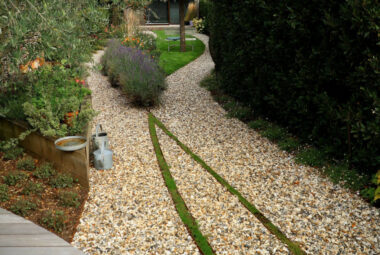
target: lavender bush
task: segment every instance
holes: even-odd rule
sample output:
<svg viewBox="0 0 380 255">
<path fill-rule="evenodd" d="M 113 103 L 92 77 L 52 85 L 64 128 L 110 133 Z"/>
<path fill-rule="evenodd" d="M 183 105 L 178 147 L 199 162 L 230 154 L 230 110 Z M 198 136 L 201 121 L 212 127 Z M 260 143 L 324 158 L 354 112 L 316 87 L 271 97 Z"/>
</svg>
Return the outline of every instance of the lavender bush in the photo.
<svg viewBox="0 0 380 255">
<path fill-rule="evenodd" d="M 111 40 L 108 44 L 106 51 L 102 59 L 103 70 L 109 77 L 111 83 L 115 85 L 120 85 L 122 88 L 135 104 L 145 106 L 151 106 L 159 103 L 159 98 L 161 93 L 166 87 L 164 74 L 155 61 L 147 54 L 136 48 L 131 48 L 123 46 L 118 40 Z"/>
</svg>

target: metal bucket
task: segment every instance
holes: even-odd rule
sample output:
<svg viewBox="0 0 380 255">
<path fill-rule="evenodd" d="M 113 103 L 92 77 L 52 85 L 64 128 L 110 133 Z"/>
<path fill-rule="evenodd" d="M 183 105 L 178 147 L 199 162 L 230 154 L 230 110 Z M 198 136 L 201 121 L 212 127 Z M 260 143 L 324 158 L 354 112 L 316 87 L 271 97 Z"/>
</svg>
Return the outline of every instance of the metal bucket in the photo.
<svg viewBox="0 0 380 255">
<path fill-rule="evenodd" d="M 112 168 L 113 163 L 113 159 L 112 158 L 113 152 L 110 150 L 105 148 L 106 142 L 104 142 L 100 144 L 100 149 L 94 151 L 94 165 L 97 170 L 103 169 L 106 170 Z"/>
<path fill-rule="evenodd" d="M 96 133 L 92 135 L 92 142 L 94 150 L 95 150 L 100 148 L 100 145 L 105 143 L 105 149 L 108 149 L 109 147 L 109 140 L 106 132 L 103 131 L 102 126 L 101 124 L 97 124 L 96 129 Z"/>
</svg>

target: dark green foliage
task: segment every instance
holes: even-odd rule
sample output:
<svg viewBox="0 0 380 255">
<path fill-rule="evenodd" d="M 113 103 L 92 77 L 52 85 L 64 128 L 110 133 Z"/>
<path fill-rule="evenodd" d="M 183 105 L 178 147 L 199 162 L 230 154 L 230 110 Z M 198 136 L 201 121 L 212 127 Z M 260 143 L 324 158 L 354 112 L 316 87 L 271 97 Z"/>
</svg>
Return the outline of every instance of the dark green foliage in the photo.
<svg viewBox="0 0 380 255">
<path fill-rule="evenodd" d="M 67 191 L 63 191 L 59 193 L 59 196 L 60 204 L 67 207 L 73 207 L 77 208 L 80 204 L 80 197 L 78 193 Z"/>
<path fill-rule="evenodd" d="M 372 173 L 380 168 L 380 94 L 378 35 L 380 9 L 377 1 L 352 0 L 344 1 L 278 1 L 238 0 L 232 2 L 228 0 L 214 0 L 211 5 L 210 34 L 210 50 L 215 63 L 216 75 L 221 87 L 224 91 L 252 109 L 256 117 L 268 118 L 283 126 L 289 127 L 290 132 L 320 148 L 330 145 L 329 155 L 338 159 L 346 159 L 358 169 Z"/>
<path fill-rule="evenodd" d="M 264 130 L 270 127 L 271 124 L 267 121 L 262 119 L 256 119 L 258 120 L 250 121 L 248 124 L 249 127 L 256 130 Z"/>
<path fill-rule="evenodd" d="M 39 183 L 36 183 L 32 181 L 29 181 L 25 186 L 21 192 L 21 194 L 26 195 L 33 194 L 35 194 L 40 195 L 44 188 L 43 184 Z"/>
<path fill-rule="evenodd" d="M 44 163 L 37 167 L 37 168 L 33 173 L 34 176 L 40 179 L 48 178 L 56 174 L 56 172 L 51 163 Z"/>
<path fill-rule="evenodd" d="M 37 205 L 33 202 L 26 200 L 21 199 L 21 200 L 16 201 L 10 208 L 10 210 L 16 214 L 23 216 L 26 216 L 29 212 L 31 210 L 35 210 L 37 207 Z"/>
<path fill-rule="evenodd" d="M 52 187 L 59 188 L 72 187 L 73 183 L 73 178 L 68 174 L 63 173 L 59 173 L 58 175 L 54 177 L 50 180 L 50 184 Z"/>
<path fill-rule="evenodd" d="M 3 202 L 8 200 L 9 199 L 8 192 L 8 186 L 4 184 L 0 184 L 0 201 L 2 201 Z"/>
<path fill-rule="evenodd" d="M 17 166 L 16 164 L 17 169 L 21 170 L 32 171 L 36 168 L 33 158 L 29 157 L 23 159 L 22 159 L 21 159 L 17 162 Z"/>
<path fill-rule="evenodd" d="M 325 155 L 319 150 L 315 148 L 306 148 L 298 153 L 296 156 L 295 161 L 298 163 L 309 165 L 315 167 L 322 167 L 326 162 Z"/>
<path fill-rule="evenodd" d="M 199 17 L 202 18 L 204 25 L 203 33 L 209 35 L 210 33 L 209 22 L 210 16 L 210 12 L 211 0 L 200 0 L 199 3 Z"/>
<path fill-rule="evenodd" d="M 111 83 L 115 83 L 121 86 L 123 90 L 129 98 L 131 98 L 133 103 L 143 106 L 150 106 L 158 104 L 161 93 L 166 88 L 165 75 L 156 62 L 149 55 L 138 49 L 124 46 L 118 41 L 114 39 L 109 42 L 107 49 L 102 59 L 103 70 L 109 77 Z"/>
<path fill-rule="evenodd" d="M 40 220 L 40 223 L 44 226 L 57 232 L 62 232 L 65 226 L 65 222 L 67 217 L 65 216 L 63 211 L 56 211 L 54 212 L 50 210 L 45 212 L 44 213 Z"/>
<path fill-rule="evenodd" d="M 287 137 L 278 141 L 278 145 L 281 150 L 284 150 L 290 152 L 296 151 L 300 146 L 300 143 L 298 139 L 291 137 Z"/>
<path fill-rule="evenodd" d="M 250 119 L 252 115 L 252 111 L 250 108 L 240 104 L 238 102 L 234 101 L 230 101 L 226 103 L 223 106 L 228 112 L 227 116 L 230 117 L 237 118 L 244 121 Z"/>
<path fill-rule="evenodd" d="M 284 139 L 288 136 L 287 131 L 282 128 L 276 125 L 272 125 L 270 126 L 261 132 L 262 135 L 272 141 L 278 141 Z"/>
<path fill-rule="evenodd" d="M 3 157 L 4 160 L 12 160 L 16 159 L 22 155 L 23 153 L 23 148 L 19 147 L 13 147 L 15 148 L 10 148 L 10 149 L 5 151 Z"/>
<path fill-rule="evenodd" d="M 10 172 L 4 176 L 3 177 L 4 183 L 10 186 L 14 186 L 15 185 L 19 182 L 24 180 L 28 178 L 28 175 L 23 172 L 19 171 L 14 171 Z"/>
</svg>

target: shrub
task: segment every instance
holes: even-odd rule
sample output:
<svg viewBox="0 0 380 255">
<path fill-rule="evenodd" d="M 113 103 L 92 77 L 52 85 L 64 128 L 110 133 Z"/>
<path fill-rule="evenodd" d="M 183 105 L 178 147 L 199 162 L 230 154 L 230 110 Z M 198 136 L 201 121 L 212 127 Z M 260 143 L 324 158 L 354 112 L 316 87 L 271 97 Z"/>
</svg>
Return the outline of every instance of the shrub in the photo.
<svg viewBox="0 0 380 255">
<path fill-rule="evenodd" d="M 199 3 L 199 17 L 203 19 L 203 23 L 204 27 L 203 33 L 207 34 L 208 36 L 210 33 L 210 27 L 209 23 L 211 12 L 210 14 L 211 8 L 211 1 L 209 0 L 200 0 Z"/>
<path fill-rule="evenodd" d="M 227 116 L 229 117 L 233 117 L 244 121 L 250 119 L 252 115 L 252 111 L 250 108 L 243 105 L 239 103 L 234 100 L 229 100 L 229 101 L 224 103 L 223 106 L 228 112 Z"/>
<path fill-rule="evenodd" d="M 59 188 L 72 187 L 73 183 L 73 179 L 70 175 L 62 173 L 59 173 L 59 174 L 50 180 L 50 185 L 55 188 Z"/>
<path fill-rule="evenodd" d="M 36 168 L 33 158 L 29 157 L 26 158 L 22 159 L 21 159 L 18 161 L 16 165 L 17 169 L 21 170 L 32 171 Z"/>
<path fill-rule="evenodd" d="M 41 216 L 40 222 L 42 225 L 57 232 L 62 232 L 66 224 L 65 222 L 67 218 L 66 218 L 63 211 L 56 211 L 54 212 L 50 210 L 44 212 L 42 218 Z"/>
<path fill-rule="evenodd" d="M 320 167 L 324 165 L 325 163 L 325 155 L 319 150 L 315 148 L 306 148 L 298 153 L 296 156 L 295 161 L 298 163 L 304 164 L 315 167 Z"/>
<path fill-rule="evenodd" d="M 21 192 L 21 194 L 25 195 L 34 194 L 41 194 L 44 188 L 43 184 L 39 183 L 36 183 L 32 181 L 29 181 L 25 186 Z"/>
<path fill-rule="evenodd" d="M 37 168 L 33 173 L 34 176 L 40 179 L 43 179 L 48 178 L 56 174 L 56 172 L 51 163 L 44 163 L 37 167 Z"/>
<path fill-rule="evenodd" d="M 149 56 L 138 49 L 125 47 L 118 40 L 111 40 L 108 45 L 107 49 L 102 59 L 102 63 L 105 73 L 111 77 L 111 81 L 117 82 L 131 99 L 134 104 L 145 106 L 151 106 L 159 103 L 159 98 L 161 93 L 166 87 L 164 74 L 160 69 L 155 61 L 152 60 Z"/>
<path fill-rule="evenodd" d="M 15 148 L 11 148 L 5 151 L 3 157 L 4 160 L 12 160 L 16 159 L 22 155 L 23 153 L 23 148 L 19 147 L 13 147 Z"/>
<path fill-rule="evenodd" d="M 278 145 L 281 150 L 284 150 L 290 152 L 296 151 L 300 146 L 300 143 L 298 139 L 291 137 L 287 137 L 283 139 L 282 138 L 279 142 L 278 140 Z"/>
<path fill-rule="evenodd" d="M 16 214 L 23 216 L 25 216 L 28 214 L 30 210 L 35 210 L 37 207 L 38 206 L 34 203 L 30 201 L 26 200 L 17 200 L 10 208 L 10 210 Z"/>
<path fill-rule="evenodd" d="M 210 15 L 210 51 L 214 61 L 217 78 L 223 91 L 254 110 L 255 117 L 268 118 L 283 126 L 289 127 L 289 131 L 304 141 L 312 143 L 319 149 L 331 144 L 330 156 L 339 159 L 346 159 L 357 168 L 372 174 L 380 168 L 380 97 L 378 69 L 379 64 L 378 45 L 379 10 L 377 1 L 295 1 L 287 2 L 244 0 L 231 1 L 227 0 L 212 1 Z"/>
<path fill-rule="evenodd" d="M 205 23 L 205 18 L 201 19 L 203 18 L 195 18 L 191 21 L 193 21 L 193 25 L 198 33 L 205 33 L 206 29 L 205 25 L 206 21 Z"/>
<path fill-rule="evenodd" d="M 80 197 L 78 193 L 67 191 L 62 191 L 64 192 L 60 192 L 58 196 L 61 205 L 69 207 L 73 207 L 77 208 L 80 204 Z"/>
<path fill-rule="evenodd" d="M 248 124 L 249 127 L 256 130 L 263 130 L 267 129 L 271 125 L 268 121 L 261 119 L 256 119 L 258 120 L 250 121 Z"/>
<path fill-rule="evenodd" d="M 27 1 L 15 1 L 6 8 L 0 8 L 0 26 L 1 30 L 0 37 L 0 115 L 10 119 L 27 120 L 31 126 L 47 136 L 60 136 L 76 132 L 75 127 L 69 127 L 62 121 L 68 107 L 76 111 L 82 102 L 80 97 L 84 88 L 74 89 L 73 85 L 74 75 L 83 74 L 84 70 L 81 63 L 90 59 L 92 47 L 97 44 L 98 39 L 94 34 L 103 31 L 105 26 L 108 22 L 107 11 L 103 8 L 99 8 L 97 0 L 70 1 L 48 0 L 42 4 L 37 0 L 29 0 Z"/>
<path fill-rule="evenodd" d="M 152 34 L 150 34 L 142 32 L 138 32 L 138 34 L 133 37 L 127 37 L 122 41 L 122 45 L 127 46 L 125 47 L 137 48 L 145 52 L 151 53 L 157 49 L 156 42 L 156 40 Z"/>
<path fill-rule="evenodd" d="M 272 141 L 278 141 L 282 139 L 285 139 L 288 135 L 286 131 L 282 128 L 276 125 L 271 125 L 266 129 L 261 132 L 262 135 Z"/>
<path fill-rule="evenodd" d="M 14 186 L 15 185 L 20 181 L 24 180 L 28 178 L 28 175 L 26 173 L 19 171 L 11 171 L 13 172 L 9 172 L 7 175 L 3 176 L 4 183 L 10 186 Z"/>
<path fill-rule="evenodd" d="M 3 202 L 8 200 L 9 199 L 8 192 L 8 186 L 4 184 L 0 184 L 0 201 L 2 201 Z"/>
</svg>

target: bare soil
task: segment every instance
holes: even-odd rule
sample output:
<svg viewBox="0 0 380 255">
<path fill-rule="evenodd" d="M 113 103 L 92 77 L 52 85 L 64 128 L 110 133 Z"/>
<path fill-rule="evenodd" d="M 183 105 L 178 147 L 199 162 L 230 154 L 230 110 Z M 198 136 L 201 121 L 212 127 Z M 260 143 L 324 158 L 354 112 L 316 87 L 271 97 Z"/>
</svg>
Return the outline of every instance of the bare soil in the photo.
<svg viewBox="0 0 380 255">
<path fill-rule="evenodd" d="M 10 211 L 12 206 L 18 200 L 22 199 L 31 201 L 37 205 L 36 210 L 29 210 L 27 214 L 23 217 L 43 227 L 56 234 L 68 242 L 71 242 L 74 236 L 78 224 L 81 217 L 84 205 L 88 195 L 88 191 L 78 183 L 74 183 L 72 187 L 62 188 L 54 188 L 49 185 L 49 179 L 39 179 L 33 176 L 33 172 L 29 171 L 19 170 L 16 168 L 16 164 L 19 159 L 13 160 L 3 160 L 3 153 L 0 152 L 0 183 L 4 183 L 4 177 L 11 172 L 18 171 L 26 173 L 29 177 L 25 180 L 19 181 L 15 186 L 8 186 L 8 194 L 9 200 L 4 202 L 0 201 L 0 207 Z M 60 211 L 64 212 L 65 218 L 63 230 L 58 232 L 51 228 L 48 228 L 40 223 L 43 214 L 50 209 L 52 212 Z M 61 191 L 69 191 L 77 193 L 80 197 L 80 204 L 77 208 L 73 207 L 68 207 L 61 205 L 58 196 Z M 39 194 L 22 195 L 21 193 L 26 184 L 31 181 L 37 183 L 41 183 L 43 186 L 43 191 Z M 34 159 L 36 166 L 38 166 L 44 162 Z"/>
</svg>

